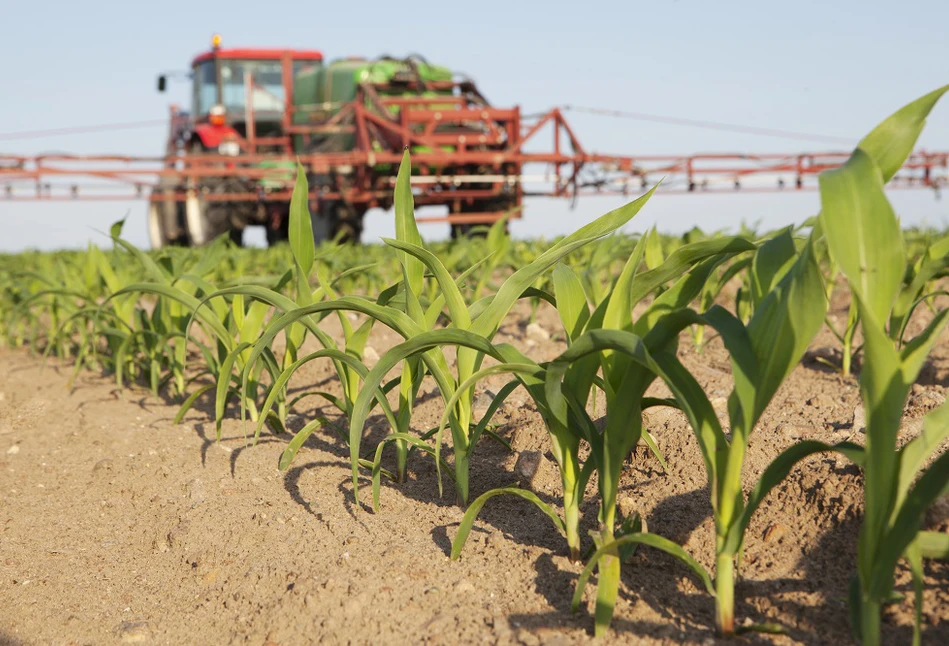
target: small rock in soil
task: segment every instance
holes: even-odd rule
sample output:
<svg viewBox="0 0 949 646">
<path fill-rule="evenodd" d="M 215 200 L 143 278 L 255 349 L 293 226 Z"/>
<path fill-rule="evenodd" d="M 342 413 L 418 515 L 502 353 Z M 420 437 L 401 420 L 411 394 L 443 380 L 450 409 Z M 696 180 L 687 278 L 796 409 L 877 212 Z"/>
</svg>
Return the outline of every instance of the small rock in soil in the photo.
<svg viewBox="0 0 949 646">
<path fill-rule="evenodd" d="M 205 489 L 202 479 L 196 478 L 189 482 L 187 486 L 188 495 L 191 501 L 192 508 L 196 507 L 205 501 Z"/>
<path fill-rule="evenodd" d="M 788 527 L 782 523 L 778 522 L 772 522 L 766 529 L 763 536 L 764 543 L 770 543 L 777 542 L 786 535 L 788 531 Z"/>
<path fill-rule="evenodd" d="M 474 592 L 476 587 L 469 581 L 465 579 L 463 579 L 454 585 L 455 592 L 464 594 Z"/>
<path fill-rule="evenodd" d="M 526 328 L 526 333 L 529 338 L 539 342 L 550 340 L 550 334 L 542 326 L 537 323 L 529 323 Z"/>
<path fill-rule="evenodd" d="M 187 521 L 183 521 L 171 530 L 167 536 L 167 542 L 169 546 L 173 547 L 181 544 L 183 537 L 189 533 L 190 529 L 190 523 Z"/>
<path fill-rule="evenodd" d="M 928 409 L 935 408 L 947 401 L 943 394 L 935 390 L 922 387 L 918 384 L 914 384 L 913 389 L 913 397 L 912 401 L 913 405 Z"/>
<path fill-rule="evenodd" d="M 151 634 L 151 631 L 148 622 L 141 621 L 139 622 L 123 622 L 118 627 L 117 632 L 122 643 L 141 643 L 147 641 Z"/>
<path fill-rule="evenodd" d="M 620 497 L 617 502 L 617 507 L 623 518 L 631 518 L 636 512 L 636 502 L 630 497 Z"/>
<path fill-rule="evenodd" d="M 901 423 L 898 433 L 898 439 L 908 441 L 920 434 L 923 428 L 923 418 L 918 418 L 916 419 L 904 419 Z"/>
<path fill-rule="evenodd" d="M 854 431 L 865 432 L 866 426 L 866 418 L 864 408 L 862 404 L 858 404 L 854 409 L 851 422 L 852 427 Z"/>
<path fill-rule="evenodd" d="M 20 449 L 19 445 L 12 445 L 7 451 L 8 456 L 9 455 L 15 455 L 19 453 Z"/>
<path fill-rule="evenodd" d="M 93 470 L 94 472 L 107 471 L 112 471 L 114 464 L 112 458 L 105 458 L 100 460 L 94 465 Z"/>
<path fill-rule="evenodd" d="M 473 409 L 478 412 L 486 411 L 496 396 L 495 392 L 488 390 L 486 390 L 476 395 L 473 401 Z"/>
<path fill-rule="evenodd" d="M 809 434 L 808 429 L 786 422 L 780 422 L 775 430 L 777 434 L 791 440 L 797 440 L 807 436 Z"/>
<path fill-rule="evenodd" d="M 364 348 L 363 355 L 363 360 L 367 362 L 379 362 L 380 356 L 376 350 L 372 346 L 368 345 Z"/>
<path fill-rule="evenodd" d="M 540 451 L 526 450 L 519 454 L 514 467 L 514 472 L 521 485 L 537 491 L 545 488 L 550 481 L 553 474 L 552 464 Z"/>
</svg>

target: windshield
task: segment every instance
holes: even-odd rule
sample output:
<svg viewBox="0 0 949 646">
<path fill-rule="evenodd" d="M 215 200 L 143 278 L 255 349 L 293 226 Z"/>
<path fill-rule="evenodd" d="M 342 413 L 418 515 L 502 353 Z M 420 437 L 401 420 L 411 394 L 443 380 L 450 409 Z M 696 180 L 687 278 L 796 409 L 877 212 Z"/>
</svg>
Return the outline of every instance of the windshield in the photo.
<svg viewBox="0 0 949 646">
<path fill-rule="evenodd" d="M 282 75 L 282 61 L 226 60 L 221 60 L 221 72 L 223 103 L 229 116 L 244 115 L 247 96 L 245 80 L 252 75 L 254 85 L 253 96 L 253 108 L 259 119 L 266 113 L 283 113 L 285 97 Z M 194 71 L 194 100 L 195 114 L 199 116 L 206 115 L 217 102 L 217 96 L 214 60 L 208 60 L 197 65 Z M 294 75 L 306 65 L 307 61 L 294 61 L 293 69 Z"/>
</svg>

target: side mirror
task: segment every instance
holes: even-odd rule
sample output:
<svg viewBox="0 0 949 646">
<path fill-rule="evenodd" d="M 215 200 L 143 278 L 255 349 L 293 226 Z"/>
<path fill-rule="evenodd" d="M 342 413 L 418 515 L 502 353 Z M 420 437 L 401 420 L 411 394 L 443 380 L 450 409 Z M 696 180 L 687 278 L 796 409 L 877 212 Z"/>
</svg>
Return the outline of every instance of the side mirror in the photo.
<svg viewBox="0 0 949 646">
<path fill-rule="evenodd" d="M 157 85 L 158 92 L 162 93 L 165 92 L 167 81 L 165 75 L 159 75 Z"/>
</svg>

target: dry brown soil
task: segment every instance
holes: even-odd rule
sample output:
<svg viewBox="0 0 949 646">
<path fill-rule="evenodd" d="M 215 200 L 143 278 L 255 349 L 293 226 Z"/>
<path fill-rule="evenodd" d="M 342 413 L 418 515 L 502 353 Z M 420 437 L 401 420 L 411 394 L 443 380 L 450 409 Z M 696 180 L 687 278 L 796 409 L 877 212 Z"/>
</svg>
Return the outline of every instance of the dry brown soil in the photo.
<svg viewBox="0 0 949 646">
<path fill-rule="evenodd" d="M 70 390 L 71 366 L 8 350 L 0 351 L 0 644 L 144 644 L 471 643 L 570 644 L 592 642 L 592 587 L 578 616 L 568 608 L 580 567 L 567 560 L 564 541 L 541 511 L 521 499 L 500 497 L 489 501 L 459 562 L 447 557 L 461 514 L 446 480 L 446 494 L 439 498 L 432 460 L 414 454 L 407 483 L 384 485 L 380 513 L 355 505 L 346 448 L 329 428 L 311 438 L 287 473 L 276 468 L 287 438 L 264 434 L 257 446 L 247 446 L 236 408 L 232 408 L 217 443 L 210 401 L 205 399 L 178 425 L 172 424 L 177 405 L 139 390 L 118 390 L 110 377 L 84 373 Z M 738 642 L 837 644 L 850 642 L 845 598 L 861 516 L 862 480 L 856 468 L 835 457 L 816 457 L 803 463 L 766 501 L 750 525 L 737 593 L 738 621 L 781 623 L 785 636 L 742 636 Z M 706 567 L 713 565 L 713 531 L 706 475 L 690 428 L 681 413 L 647 413 L 647 425 L 670 463 L 667 474 L 642 447 L 636 450 L 622 479 L 621 508 L 643 514 L 649 529 L 682 544 Z M 748 487 L 771 458 L 798 438 L 863 441 L 852 417 L 860 398 L 855 378 L 843 378 L 816 359 L 840 357 L 833 338 L 825 329 L 774 399 L 751 441 L 745 476 Z M 610 643 L 714 643 L 712 599 L 681 563 L 644 547 L 625 565 Z M 472 469 L 472 494 L 526 480 L 514 467 L 521 452 L 549 450 L 543 426 L 529 398 L 519 389 L 499 413 L 500 433 L 514 445 L 513 454 L 492 440 L 480 443 Z M 727 355 L 714 337 L 699 354 L 684 334 L 681 353 L 725 419 L 725 400 L 732 383 Z M 949 343 L 941 344 L 924 371 L 907 404 L 904 440 L 917 431 L 919 418 L 943 401 L 949 377 Z M 564 347 L 553 311 L 541 308 L 538 322 L 553 338 L 526 331 L 526 310 L 509 318 L 497 340 L 514 343 L 537 360 L 548 359 Z M 924 643 L 949 644 L 949 568 L 928 563 Z M 885 643 L 910 643 L 912 607 L 908 599 L 885 610 Z M 559 500 L 559 478 L 548 456 L 527 484 L 551 504 Z M 310 365 L 293 386 L 336 389 L 330 365 Z M 442 408 L 431 390 L 418 407 L 417 429 L 435 425 Z M 297 430 L 318 411 L 319 401 L 309 397 L 290 426 Z M 585 531 L 597 522 L 593 484 L 583 509 Z M 382 330 L 370 342 L 378 354 L 397 340 Z M 898 589 L 909 593 L 908 573 L 899 571 Z M 370 435 L 379 438 L 385 426 L 375 417 Z M 930 524 L 947 528 L 937 513 Z M 369 499 L 365 479 L 359 493 Z M 835 311 L 842 325 L 847 311 Z"/>
</svg>

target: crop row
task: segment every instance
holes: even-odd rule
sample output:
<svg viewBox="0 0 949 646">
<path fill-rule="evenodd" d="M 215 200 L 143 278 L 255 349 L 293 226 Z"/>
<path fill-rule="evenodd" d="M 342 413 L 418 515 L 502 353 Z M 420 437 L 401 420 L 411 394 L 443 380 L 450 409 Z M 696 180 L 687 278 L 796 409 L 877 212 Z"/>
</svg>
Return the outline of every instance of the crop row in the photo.
<svg viewBox="0 0 949 646">
<path fill-rule="evenodd" d="M 925 510 L 949 488 L 949 455 L 939 449 L 949 434 L 949 407 L 930 412 L 918 436 L 898 450 L 897 434 L 904 403 L 949 314 L 935 307 L 936 286 L 949 267 L 949 237 L 904 234 L 883 189 L 908 156 L 943 88 L 907 105 L 865 136 L 844 166 L 820 176 L 821 213 L 801 225 L 766 234 L 661 236 L 655 231 L 633 238 L 616 233 L 647 204 L 653 191 L 552 243 L 512 241 L 498 223 L 481 239 L 426 247 L 416 225 L 406 152 L 395 187 L 396 236 L 381 246 L 353 249 L 332 244 L 314 248 L 305 177 L 299 173 L 291 206 L 289 250 L 233 250 L 224 238 L 198 253 L 175 249 L 146 254 L 121 238 L 122 222 L 111 228 L 112 250 L 0 257 L 0 331 L 10 346 L 29 345 L 87 368 L 110 371 L 121 385 L 137 380 L 181 400 L 176 422 L 204 395 L 213 397 L 218 435 L 228 402 L 236 399 L 258 438 L 265 428 L 290 438 L 278 466 L 286 470 L 310 435 L 330 423 L 318 415 L 294 434 L 287 431 L 287 418 L 304 397 L 321 397 L 347 420 L 353 491 L 358 501 L 360 477 L 369 475 L 373 509 L 379 509 L 381 480 L 404 481 L 410 453 L 431 457 L 437 470 L 439 490 L 446 475 L 465 514 L 452 545 L 452 559 L 458 559 L 480 510 L 495 495 L 517 495 L 538 505 L 560 531 L 571 558 L 585 561 L 572 606 L 578 607 L 589 579 L 596 573 L 595 633 L 607 633 L 619 588 L 621 566 L 639 545 L 662 550 L 686 564 L 715 600 L 718 633 L 735 633 L 735 582 L 749 522 L 762 501 L 802 459 L 817 453 L 837 452 L 861 467 L 866 501 L 850 601 L 854 635 L 865 644 L 880 643 L 880 607 L 893 598 L 894 571 L 902 558 L 909 563 L 916 586 L 918 640 L 924 558 L 949 558 L 949 535 L 919 531 Z M 623 517 L 616 505 L 623 462 L 641 440 L 664 459 L 642 422 L 644 409 L 660 406 L 679 408 L 690 421 L 707 475 L 716 534 L 715 569 L 710 573 L 679 545 L 646 529 L 640 516 Z M 747 442 L 773 397 L 824 324 L 840 339 L 841 361 L 833 367 L 849 375 L 855 355 L 861 355 L 859 384 L 867 418 L 865 445 L 801 440 L 778 455 L 748 492 L 741 487 Z M 561 513 L 526 489 L 509 488 L 486 491 L 472 499 L 472 454 L 484 437 L 493 436 L 492 416 L 517 387 L 528 392 L 546 427 L 562 483 Z M 494 337 L 520 300 L 555 307 L 568 348 L 550 361 L 538 362 Z M 701 348 L 708 328 L 720 337 L 730 356 L 733 380 L 724 428 L 705 392 L 677 355 L 682 336 Z M 339 393 L 309 392 L 291 397 L 288 385 L 296 372 L 313 360 L 331 362 L 339 379 Z M 419 432 L 413 411 L 425 379 L 432 379 L 445 406 L 439 426 Z M 369 369 L 363 356 L 375 325 L 387 326 L 402 338 Z M 580 530 L 580 506 L 594 481 L 600 521 L 586 552 Z M 479 419 L 472 409 L 476 385 L 500 374 L 509 379 Z M 844 329 L 827 319 L 828 305 L 838 285 L 853 295 Z M 386 418 L 390 431 L 376 446 L 363 447 L 367 418 L 376 411 Z M 932 320 L 914 337 L 907 323 L 919 306 L 933 308 Z M 605 399 L 606 424 L 598 424 L 590 407 L 598 394 Z M 716 304 L 725 285 L 738 284 L 732 308 Z M 663 400 L 645 395 L 654 382 L 664 383 L 673 396 Z M 320 326 L 330 316 L 340 321 L 341 343 Z M 382 467 L 387 449 L 394 455 L 394 468 Z"/>
</svg>

